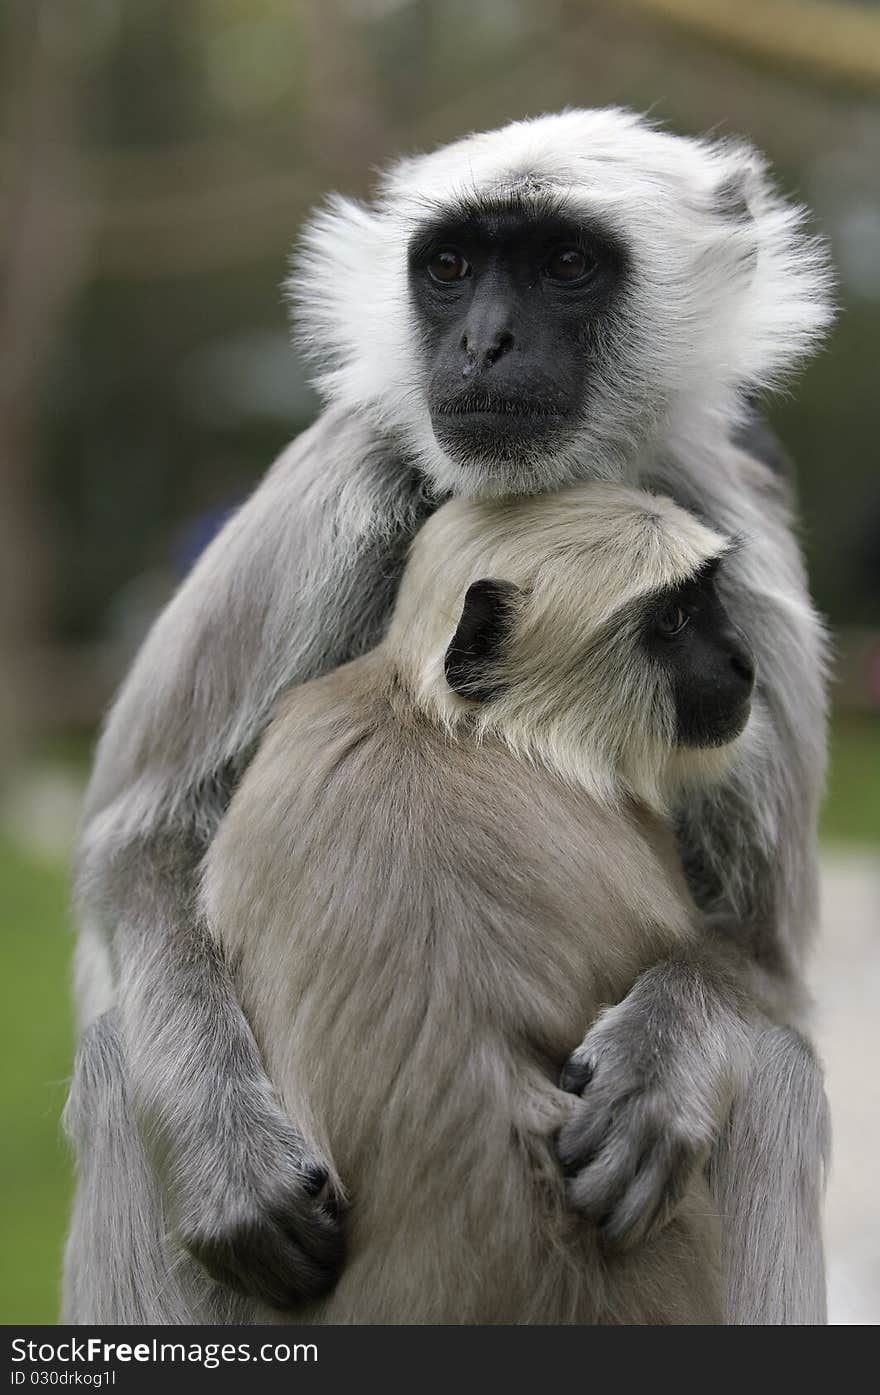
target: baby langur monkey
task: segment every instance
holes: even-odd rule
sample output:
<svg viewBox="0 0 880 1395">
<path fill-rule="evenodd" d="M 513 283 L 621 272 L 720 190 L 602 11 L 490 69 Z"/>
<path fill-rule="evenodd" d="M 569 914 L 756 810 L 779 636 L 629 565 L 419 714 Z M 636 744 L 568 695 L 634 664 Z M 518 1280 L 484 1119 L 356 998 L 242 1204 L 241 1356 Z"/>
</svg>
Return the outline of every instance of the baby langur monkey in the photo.
<svg viewBox="0 0 880 1395">
<path fill-rule="evenodd" d="M 695 1323 L 724 1321 L 717 1215 L 701 1170 L 745 1068 L 746 1005 L 722 965 L 709 957 L 664 813 L 685 782 L 717 779 L 748 719 L 754 671 L 749 650 L 729 622 L 714 585 L 729 544 L 671 501 L 617 485 L 586 484 L 549 496 L 500 501 L 455 500 L 442 507 L 416 538 L 386 639 L 373 652 L 289 693 L 236 793 L 207 856 L 202 890 L 208 923 L 227 960 L 280 1101 L 327 1169 L 327 1194 L 345 1208 L 349 1255 L 333 1292 L 295 1310 L 302 1320 L 326 1323 Z M 615 1050 L 615 1004 L 628 995 L 644 1018 L 644 1053 Z M 297 1237 L 278 1214 L 278 1257 Z"/>
</svg>

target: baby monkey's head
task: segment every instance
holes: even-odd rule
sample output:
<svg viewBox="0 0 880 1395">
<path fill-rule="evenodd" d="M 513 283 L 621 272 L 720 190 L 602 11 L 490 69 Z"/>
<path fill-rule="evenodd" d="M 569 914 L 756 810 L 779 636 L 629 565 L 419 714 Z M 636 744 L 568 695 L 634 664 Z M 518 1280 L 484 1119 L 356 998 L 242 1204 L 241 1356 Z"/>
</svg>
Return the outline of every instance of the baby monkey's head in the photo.
<svg viewBox="0 0 880 1395">
<path fill-rule="evenodd" d="M 748 644 L 729 619 L 718 589 L 731 543 L 669 500 L 617 485 L 586 484 L 548 495 L 504 501 L 455 500 L 441 508 L 415 539 L 386 644 L 421 709 L 446 725 L 498 736 L 514 749 L 542 762 L 606 800 L 628 793 L 660 808 L 685 781 L 716 779 L 728 765 L 730 747 L 748 722 L 755 667 Z"/>
</svg>

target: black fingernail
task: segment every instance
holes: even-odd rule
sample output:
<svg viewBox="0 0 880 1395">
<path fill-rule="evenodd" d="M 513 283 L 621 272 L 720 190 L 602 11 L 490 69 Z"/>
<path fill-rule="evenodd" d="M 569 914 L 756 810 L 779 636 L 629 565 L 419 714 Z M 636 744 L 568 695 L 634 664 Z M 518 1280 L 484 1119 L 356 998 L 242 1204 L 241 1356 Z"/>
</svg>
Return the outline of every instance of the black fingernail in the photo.
<svg viewBox="0 0 880 1395">
<path fill-rule="evenodd" d="M 566 1063 L 561 1072 L 559 1082 L 560 1088 L 566 1092 L 580 1093 L 592 1079 L 594 1072 L 594 1067 L 592 1061 L 586 1060 L 579 1060 L 572 1058 Z"/>
<path fill-rule="evenodd" d="M 328 1179 L 328 1169 L 322 1166 L 318 1165 L 308 1168 L 303 1177 L 303 1185 L 306 1193 L 313 1196 L 317 1195 L 326 1184 Z"/>
<path fill-rule="evenodd" d="M 340 1204 L 338 1198 L 331 1194 L 321 1203 L 321 1208 L 330 1218 L 333 1222 L 338 1222 L 340 1214 Z"/>
</svg>

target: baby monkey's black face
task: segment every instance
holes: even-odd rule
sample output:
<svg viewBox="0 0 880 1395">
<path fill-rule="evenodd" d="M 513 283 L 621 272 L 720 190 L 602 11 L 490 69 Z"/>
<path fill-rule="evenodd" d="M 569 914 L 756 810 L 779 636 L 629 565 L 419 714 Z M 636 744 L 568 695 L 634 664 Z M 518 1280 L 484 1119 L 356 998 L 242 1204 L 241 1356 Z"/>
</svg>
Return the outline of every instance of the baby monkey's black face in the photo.
<svg viewBox="0 0 880 1395">
<path fill-rule="evenodd" d="M 623 706 L 641 689 L 650 694 L 656 687 L 645 670 L 660 668 L 675 708 L 675 743 L 695 749 L 726 745 L 742 732 L 749 718 L 755 671 L 753 656 L 744 636 L 731 623 L 715 584 L 722 559 L 711 559 L 688 581 L 625 606 L 602 632 L 599 653 L 606 653 L 613 689 L 602 700 L 620 699 L 622 718 L 639 721 L 651 719 L 648 710 Z M 445 675 L 452 689 L 473 702 L 491 702 L 515 682 L 516 632 L 512 622 L 521 593 L 511 582 L 483 578 L 468 587 L 457 627 L 445 655 Z M 499 679 L 499 664 L 512 656 L 514 661 L 503 681 Z M 622 668 L 615 668 L 614 652 L 622 656 Z M 596 694 L 584 693 L 586 707 Z M 548 654 L 548 673 L 554 671 Z"/>
<path fill-rule="evenodd" d="M 557 212 L 513 206 L 477 208 L 425 227 L 413 238 L 409 250 L 409 288 L 423 346 L 428 403 L 433 431 L 441 447 L 460 465 L 485 464 L 550 455 L 563 448 L 582 419 L 588 396 L 590 362 L 607 331 L 606 319 L 623 274 L 624 253 L 609 235 Z"/>
<path fill-rule="evenodd" d="M 714 559 L 691 580 L 652 599 L 646 607 L 643 640 L 652 659 L 667 671 L 674 696 L 678 743 L 691 747 L 720 746 L 734 739 L 744 728 L 749 716 L 755 673 L 754 658 L 742 634 L 732 625 L 715 586 L 720 561 Z"/>
</svg>

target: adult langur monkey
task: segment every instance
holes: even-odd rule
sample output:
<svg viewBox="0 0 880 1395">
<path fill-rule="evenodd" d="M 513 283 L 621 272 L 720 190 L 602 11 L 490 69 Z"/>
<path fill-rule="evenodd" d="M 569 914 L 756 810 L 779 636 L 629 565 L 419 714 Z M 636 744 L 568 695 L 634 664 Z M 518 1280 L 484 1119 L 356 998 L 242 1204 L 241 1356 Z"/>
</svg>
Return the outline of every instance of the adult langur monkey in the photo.
<svg viewBox="0 0 880 1395">
<path fill-rule="evenodd" d="M 292 288 L 328 410 L 285 454 L 207 552 L 150 635 L 107 721 L 87 802 L 77 878 L 83 918 L 77 977 L 83 1027 L 116 1004 L 131 1107 L 164 1193 L 170 1224 L 205 1268 L 261 1299 L 308 1297 L 334 1281 L 340 1242 L 321 1205 L 322 1163 L 275 1101 L 224 964 L 197 915 L 196 870 L 280 692 L 368 650 L 384 628 L 408 540 L 442 496 L 529 493 L 595 477 L 633 481 L 671 495 L 727 535 L 749 540 L 727 569 L 723 597 L 758 658 L 757 719 L 720 787 L 685 794 L 677 814 L 682 859 L 711 943 L 748 951 L 750 988 L 774 1009 L 752 1034 L 753 1075 L 712 1155 L 716 1191 L 726 1219 L 728 1306 L 733 1321 L 823 1321 L 824 1281 L 818 1211 L 824 1148 L 822 1075 L 804 1038 L 803 960 L 817 918 L 815 816 L 824 773 L 824 639 L 809 603 L 786 484 L 734 442 L 747 421 L 747 396 L 774 385 L 830 322 L 826 261 L 803 231 L 801 214 L 774 194 L 759 156 L 745 146 L 674 138 L 625 111 L 570 111 L 476 136 L 391 168 L 371 206 L 336 200 L 309 226 Z M 639 1059 L 643 1026 L 638 998 L 618 1009 L 613 1047 L 597 1042 L 621 1066 Z M 668 1063 L 675 1080 L 699 1072 L 694 1055 Z M 298 1244 L 277 1245 L 279 1205 Z"/>
<path fill-rule="evenodd" d="M 727 543 L 672 502 L 617 485 L 594 483 L 528 499 L 447 502 L 416 538 L 386 639 L 373 652 L 289 692 L 234 796 L 204 862 L 205 919 L 226 960 L 280 1102 L 328 1173 L 328 1193 L 349 1198 L 347 1261 L 333 1293 L 288 1315 L 326 1323 L 719 1323 L 723 1317 L 717 1216 L 701 1168 L 745 1075 L 751 1000 L 728 965 L 708 949 L 677 858 L 668 812 L 683 786 L 717 782 L 749 717 L 754 662 L 717 594 Z M 159 1273 L 164 1311 L 178 1321 L 216 1322 L 223 1295 L 192 1296 L 155 1218 L 151 1242 L 132 1237 L 131 1272 Z M 589 1040 L 608 1044 L 584 1099 L 589 1063 L 577 1049 L 602 1004 L 617 1004 L 631 989 L 643 1022 L 639 1055 L 614 1060 L 617 1008 L 608 1008 Z M 155 1301 L 145 1288 L 131 1319 L 149 1322 Z M 152 1197 L 135 1190 L 128 1209 L 157 1214 Z M 700 1072 L 676 1079 L 676 1064 L 696 1056 Z M 107 1204 L 95 1172 L 95 1208 Z M 279 1214 L 279 1246 L 290 1242 Z"/>
</svg>

